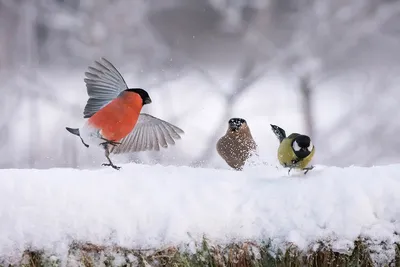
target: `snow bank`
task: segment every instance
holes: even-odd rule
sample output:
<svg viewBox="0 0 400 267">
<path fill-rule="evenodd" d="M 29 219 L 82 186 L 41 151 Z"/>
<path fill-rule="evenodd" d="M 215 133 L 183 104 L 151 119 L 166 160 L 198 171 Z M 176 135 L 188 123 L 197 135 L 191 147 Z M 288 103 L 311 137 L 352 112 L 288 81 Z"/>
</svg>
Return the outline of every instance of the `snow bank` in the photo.
<svg viewBox="0 0 400 267">
<path fill-rule="evenodd" d="M 204 233 L 213 241 L 225 243 L 234 239 L 252 239 L 256 240 L 272 238 L 276 245 L 291 241 L 304 250 L 315 241 L 329 239 L 336 250 L 347 250 L 358 236 L 368 237 L 375 242 L 385 241 L 390 244 L 398 241 L 393 233 L 400 232 L 400 165 L 365 168 L 358 167 L 342 168 L 319 166 L 306 175 L 294 174 L 289 177 L 286 170 L 266 166 L 249 167 L 242 172 L 199 168 L 154 166 L 127 164 L 119 172 L 109 168 L 93 170 L 60 169 L 38 170 L 0 170 L 0 231 L 0 256 L 15 257 L 26 247 L 39 248 L 58 253 L 65 253 L 71 240 L 85 241 L 106 245 L 111 243 L 130 248 L 144 248 L 193 242 L 191 238 L 200 239 Z"/>
</svg>

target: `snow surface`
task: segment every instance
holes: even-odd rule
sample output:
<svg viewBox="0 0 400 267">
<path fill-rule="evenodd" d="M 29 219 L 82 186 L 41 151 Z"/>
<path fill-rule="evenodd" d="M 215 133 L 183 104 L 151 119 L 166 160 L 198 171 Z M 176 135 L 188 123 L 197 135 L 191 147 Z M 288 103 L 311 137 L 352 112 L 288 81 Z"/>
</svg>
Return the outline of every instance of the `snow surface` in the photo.
<svg viewBox="0 0 400 267">
<path fill-rule="evenodd" d="M 352 247 L 353 241 L 359 236 L 370 238 L 373 243 L 386 242 L 389 247 L 398 240 L 394 232 L 400 232 L 400 164 L 367 168 L 357 167 L 342 168 L 318 166 L 305 176 L 301 173 L 287 174 L 287 170 L 265 165 L 248 166 L 243 172 L 211 169 L 153 165 L 126 164 L 118 171 L 104 167 L 99 169 L 87 170 L 70 169 L 20 170 L 14 169 L 0 170 L 0 230 L 0 257 L 18 258 L 22 250 L 27 247 L 41 249 L 60 255 L 66 255 L 68 246 L 72 240 L 93 242 L 100 245 L 115 244 L 131 248 L 146 248 L 191 243 L 194 239 L 201 240 L 203 233 L 214 242 L 225 243 L 234 240 L 251 240 L 260 241 L 271 237 L 277 248 L 290 241 L 303 249 L 309 248 L 318 240 L 329 240 L 334 250 L 345 251 Z M 391 249 L 378 257 L 382 259 L 393 256 L 395 250 Z"/>
</svg>

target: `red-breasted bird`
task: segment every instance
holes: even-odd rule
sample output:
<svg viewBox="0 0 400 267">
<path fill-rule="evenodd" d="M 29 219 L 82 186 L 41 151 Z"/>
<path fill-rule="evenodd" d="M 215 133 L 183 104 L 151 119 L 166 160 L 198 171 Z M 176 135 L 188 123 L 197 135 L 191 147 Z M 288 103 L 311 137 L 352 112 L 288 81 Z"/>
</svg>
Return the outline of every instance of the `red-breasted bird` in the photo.
<svg viewBox="0 0 400 267">
<path fill-rule="evenodd" d="M 170 145 L 174 145 L 176 139 L 181 139 L 181 135 L 185 132 L 176 126 L 165 121 L 145 113 L 140 113 L 143 106 L 152 103 L 150 96 L 144 89 L 138 88 L 128 88 L 124 79 L 117 69 L 105 57 L 100 60 L 95 62 L 95 66 L 88 66 L 88 72 L 85 72 L 85 81 L 89 98 L 83 112 L 84 118 L 87 119 L 82 128 L 74 128 L 66 127 L 67 131 L 78 136 L 86 147 L 90 145 L 101 145 L 105 151 L 105 156 L 109 163 L 101 164 L 104 166 L 110 166 L 115 169 L 120 169 L 120 167 L 114 165 L 110 159 L 110 154 L 119 154 L 124 153 L 155 150 L 159 152 L 160 146 L 166 148 Z"/>
</svg>

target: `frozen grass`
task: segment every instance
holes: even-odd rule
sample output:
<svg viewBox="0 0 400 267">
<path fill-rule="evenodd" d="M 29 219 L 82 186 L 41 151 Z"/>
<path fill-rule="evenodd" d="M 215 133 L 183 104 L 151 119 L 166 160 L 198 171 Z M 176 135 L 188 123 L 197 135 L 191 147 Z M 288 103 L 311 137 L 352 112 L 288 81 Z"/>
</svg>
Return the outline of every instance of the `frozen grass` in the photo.
<svg viewBox="0 0 400 267">
<path fill-rule="evenodd" d="M 300 251 L 293 245 L 282 251 L 273 252 L 268 242 L 257 244 L 253 242 L 244 242 L 226 245 L 227 246 L 214 245 L 204 238 L 200 243 L 196 244 L 196 251 L 192 253 L 180 250 L 175 247 L 168 247 L 156 250 L 134 250 L 116 246 L 110 247 L 98 246 L 91 244 L 72 244 L 69 250 L 66 265 L 71 266 L 83 266 L 87 267 L 98 266 L 170 266 L 200 267 L 209 266 L 222 267 L 226 266 L 245 267 L 252 267 L 273 266 L 282 267 L 291 266 L 295 267 L 306 266 L 320 267 L 377 266 L 400 266 L 400 246 L 396 245 L 396 255 L 385 263 L 376 263 L 373 259 L 374 251 L 369 248 L 367 242 L 360 240 L 355 241 L 353 249 L 343 253 L 334 251 L 331 247 L 321 244 L 312 250 Z M 26 250 L 19 265 L 32 267 L 41 266 L 59 266 L 63 263 L 56 256 L 47 254 L 42 251 L 32 251 Z"/>
<path fill-rule="evenodd" d="M 0 253 L 2 261 L 19 263 L 25 250 L 32 251 L 25 258 L 40 260 L 55 260 L 75 266 L 71 261 L 82 262 L 83 251 L 97 248 L 98 252 L 84 256 L 89 260 L 102 260 L 108 252 L 115 257 L 117 248 L 123 248 L 134 256 L 140 252 L 139 260 L 166 258 L 172 261 L 164 266 L 224 266 L 215 264 L 196 265 L 197 260 L 216 261 L 229 253 L 247 255 L 243 247 L 250 244 L 256 256 L 251 264 L 238 266 L 288 266 L 280 263 L 284 258 L 294 262 L 317 258 L 322 261 L 341 255 L 340 261 L 349 261 L 362 256 L 364 261 L 380 264 L 394 262 L 400 224 L 400 166 L 396 165 L 367 168 L 356 167 L 342 168 L 319 166 L 305 176 L 298 173 L 288 177 L 286 170 L 264 165 L 248 166 L 243 172 L 183 167 L 170 167 L 127 164 L 119 172 L 109 168 L 90 170 L 62 169 L 34 170 L 0 170 L 0 215 Z M 278 263 L 271 265 L 257 264 L 257 257 L 267 257 Z M 355 248 L 358 256 L 348 256 Z M 322 249 L 323 254 L 308 254 Z M 202 244 L 204 235 L 209 241 Z M 124 266 L 114 263 L 110 266 Z M 186 265 L 180 261 L 189 261 Z"/>
</svg>

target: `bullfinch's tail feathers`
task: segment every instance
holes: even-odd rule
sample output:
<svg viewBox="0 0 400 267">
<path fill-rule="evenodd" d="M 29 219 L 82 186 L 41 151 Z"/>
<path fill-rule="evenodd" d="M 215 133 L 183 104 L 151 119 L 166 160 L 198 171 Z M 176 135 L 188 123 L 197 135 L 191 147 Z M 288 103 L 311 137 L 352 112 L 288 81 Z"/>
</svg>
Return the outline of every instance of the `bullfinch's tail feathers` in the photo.
<svg viewBox="0 0 400 267">
<path fill-rule="evenodd" d="M 66 130 L 72 134 L 76 135 L 76 136 L 80 137 L 81 140 L 83 144 L 87 147 L 89 147 L 89 145 L 85 143 L 80 135 L 80 132 L 78 128 L 74 128 L 66 127 Z"/>
<path fill-rule="evenodd" d="M 85 81 L 89 98 L 86 105 L 84 109 L 84 118 L 89 118 L 106 105 L 114 99 L 118 97 L 123 90 L 129 89 L 124 79 L 118 70 L 114 66 L 111 62 L 104 58 L 102 58 L 98 61 L 95 61 L 95 66 L 89 66 L 88 71 L 84 73 L 87 78 L 83 79 Z"/>
<path fill-rule="evenodd" d="M 134 152 L 145 151 L 160 151 L 160 146 L 166 148 L 170 145 L 174 145 L 176 140 L 181 138 L 181 134 L 184 134 L 184 131 L 176 126 L 169 123 L 165 121 L 145 113 L 140 113 L 137 123 L 132 131 L 124 138 L 120 141 L 121 143 L 120 145 L 112 147 L 109 153 L 117 154 Z"/>
<path fill-rule="evenodd" d="M 273 125 L 271 124 L 272 131 L 273 131 L 277 138 L 278 138 L 279 142 L 281 142 L 286 138 L 286 134 L 285 131 L 281 128 L 275 125 Z"/>
<path fill-rule="evenodd" d="M 66 130 L 72 134 L 77 135 L 75 136 L 80 136 L 80 132 L 78 128 L 74 128 L 66 127 Z"/>
</svg>

